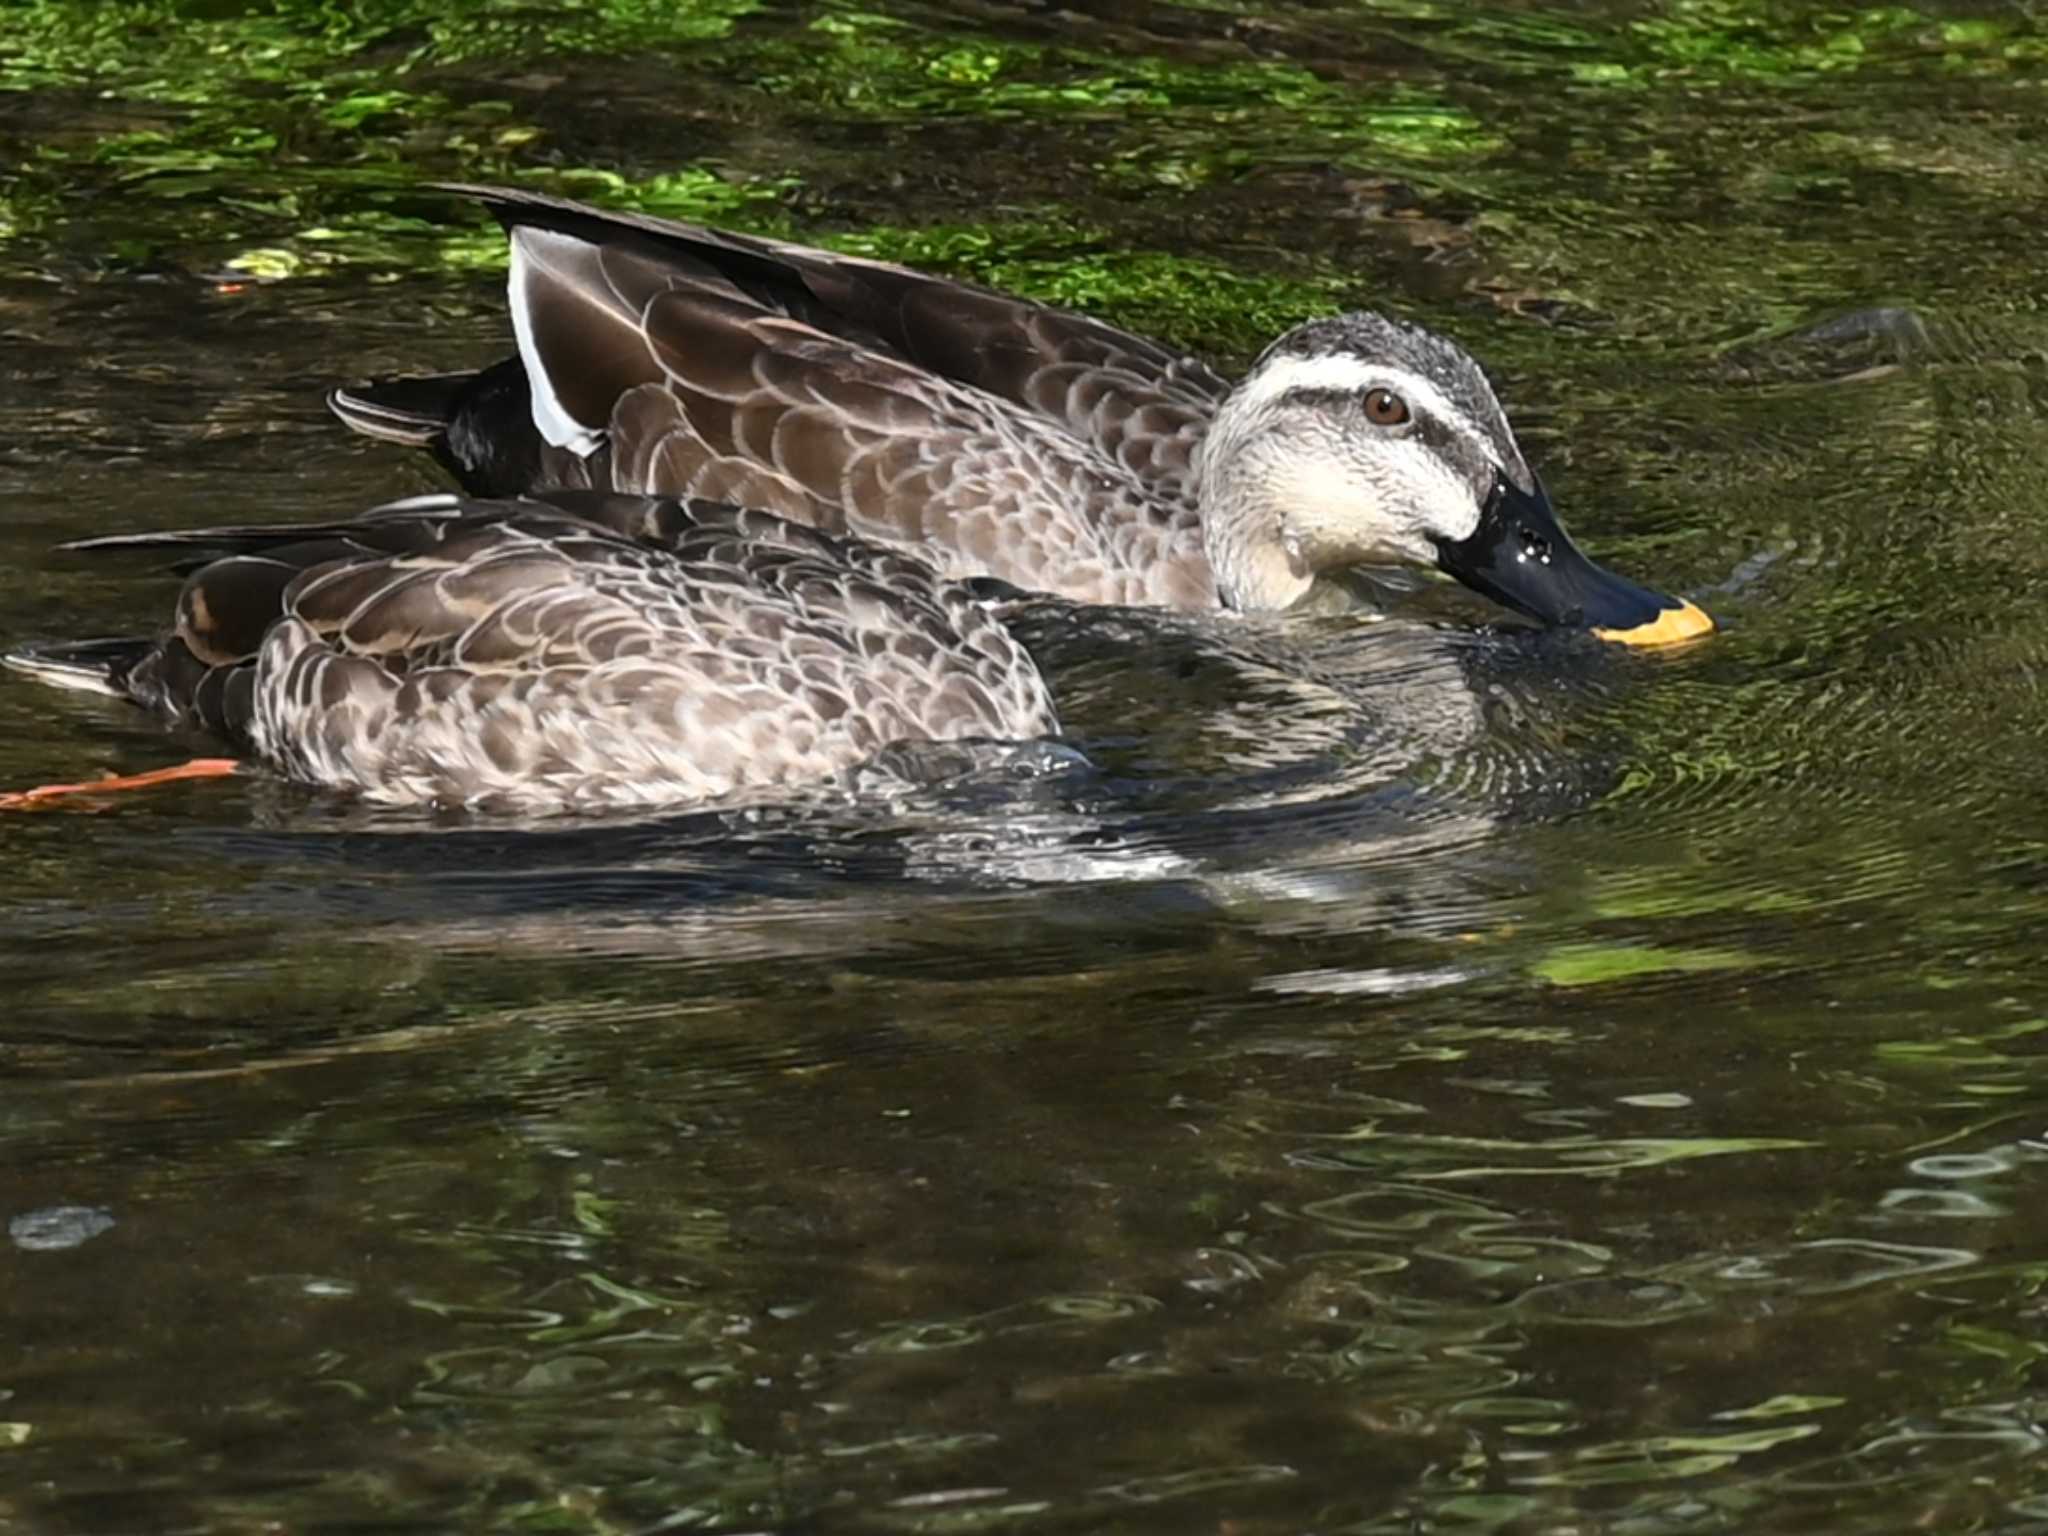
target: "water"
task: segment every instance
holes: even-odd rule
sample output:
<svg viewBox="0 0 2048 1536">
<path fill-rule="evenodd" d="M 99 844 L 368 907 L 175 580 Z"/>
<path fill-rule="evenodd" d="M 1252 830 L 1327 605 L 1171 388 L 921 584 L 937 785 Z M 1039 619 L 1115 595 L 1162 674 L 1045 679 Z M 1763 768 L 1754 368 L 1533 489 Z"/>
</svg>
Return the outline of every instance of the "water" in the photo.
<svg viewBox="0 0 2048 1536">
<path fill-rule="evenodd" d="M 430 467 L 346 437 L 320 405 L 334 379 L 489 361 L 506 345 L 491 238 L 425 181 L 488 176 L 877 248 L 1080 303 L 1236 362 L 1311 307 L 1377 302 L 1450 330 L 1488 362 L 1575 535 L 1618 567 L 1699 598 L 1725 625 L 1711 644 L 1655 656 L 1495 630 L 1459 595 L 1402 598 L 1397 619 L 1238 626 L 1047 608 L 1025 621 L 1085 762 L 1020 763 L 906 797 L 531 828 L 393 816 L 245 779 L 0 821 L 0 1082 L 0 1524 L 51 1532 L 306 1530 L 2047 1531 L 2048 1124 L 2042 467 L 2048 459 L 2038 215 L 2047 30 L 1998 6 L 1847 12 L 1783 4 L 1036 6 L 492 10 L 457 29 L 394 0 L 350 20 L 307 9 L 12 7 L 0 28 L 0 131 L 18 175 L 0 188 L 0 641 L 130 631 L 168 610 L 146 556 L 85 561 L 50 546 L 92 532 L 350 512 L 434 484 Z M 109 703 L 0 683 L 0 785 L 160 765 L 196 747 Z"/>
</svg>

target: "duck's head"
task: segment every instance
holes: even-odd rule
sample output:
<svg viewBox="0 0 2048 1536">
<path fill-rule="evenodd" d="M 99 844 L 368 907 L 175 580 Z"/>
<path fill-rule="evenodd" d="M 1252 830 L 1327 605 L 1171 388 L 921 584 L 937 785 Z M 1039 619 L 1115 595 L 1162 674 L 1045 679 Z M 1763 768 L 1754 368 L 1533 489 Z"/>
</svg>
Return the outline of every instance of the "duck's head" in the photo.
<svg viewBox="0 0 2048 1536">
<path fill-rule="evenodd" d="M 1547 624 L 1590 629 L 1608 639 L 1654 646 L 1710 632 L 1712 620 L 1688 601 L 1634 584 L 1594 564 L 1568 539 L 1481 369 L 1460 347 L 1428 331 L 1365 313 L 1305 323 L 1276 341 L 1220 406 L 1199 451 L 1197 474 L 1211 560 L 1223 601 L 1240 609 L 1285 609 L 1305 596 L 1319 574 L 1364 565 L 1399 563 L 1438 567 L 1484 595 Z"/>
</svg>

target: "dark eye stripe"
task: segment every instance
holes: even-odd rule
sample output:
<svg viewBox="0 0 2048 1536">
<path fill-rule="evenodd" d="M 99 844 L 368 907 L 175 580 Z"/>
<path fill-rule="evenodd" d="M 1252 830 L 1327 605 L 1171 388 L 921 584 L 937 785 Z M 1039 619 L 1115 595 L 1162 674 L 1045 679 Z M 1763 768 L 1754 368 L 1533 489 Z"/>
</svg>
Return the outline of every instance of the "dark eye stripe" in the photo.
<svg viewBox="0 0 2048 1536">
<path fill-rule="evenodd" d="M 1300 386 L 1287 389 L 1276 398 L 1275 405 L 1300 406 L 1335 410 L 1350 408 L 1357 398 L 1356 390 L 1319 386 Z"/>
<path fill-rule="evenodd" d="M 1434 400 L 1419 406 L 1412 398 L 1389 389 L 1411 408 L 1398 436 L 1436 457 L 1446 467 L 1479 488 L 1495 473 L 1495 463 L 1515 459 L 1512 438 L 1489 430 L 1476 419 L 1464 415 L 1453 403 L 1451 416 L 1436 415 Z M 1287 389 L 1274 397 L 1271 405 L 1329 412 L 1335 418 L 1346 418 L 1372 431 L 1363 406 L 1364 395 L 1373 391 L 1306 384 Z M 1495 452 L 1488 451 L 1487 443 L 1495 444 Z"/>
<path fill-rule="evenodd" d="M 1355 389 L 1305 385 L 1288 389 L 1275 398 L 1273 404 L 1335 410 L 1361 409 L 1362 400 L 1377 395 L 1385 395 L 1401 403 L 1403 411 L 1397 422 L 1429 419 L 1424 412 L 1416 411 L 1411 414 L 1403 397 L 1382 387 L 1375 387 L 1363 396 Z"/>
<path fill-rule="evenodd" d="M 1461 454 L 1472 440 L 1469 434 L 1449 424 L 1424 414 L 1416 416 L 1415 436 L 1428 448 L 1442 456 L 1449 457 Z"/>
</svg>

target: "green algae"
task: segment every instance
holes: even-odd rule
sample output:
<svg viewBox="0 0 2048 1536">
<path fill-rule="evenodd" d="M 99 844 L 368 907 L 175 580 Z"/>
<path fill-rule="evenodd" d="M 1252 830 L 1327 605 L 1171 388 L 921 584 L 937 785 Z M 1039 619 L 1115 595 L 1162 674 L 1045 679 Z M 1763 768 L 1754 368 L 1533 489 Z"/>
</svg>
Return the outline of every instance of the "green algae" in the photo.
<svg viewBox="0 0 2048 1536">
<path fill-rule="evenodd" d="M 1762 958 L 1734 950 L 1595 942 L 1562 944 L 1544 955 L 1531 969 L 1537 978 L 1555 987 L 1590 987 L 1655 974 L 1689 974 L 1756 967 Z"/>
</svg>

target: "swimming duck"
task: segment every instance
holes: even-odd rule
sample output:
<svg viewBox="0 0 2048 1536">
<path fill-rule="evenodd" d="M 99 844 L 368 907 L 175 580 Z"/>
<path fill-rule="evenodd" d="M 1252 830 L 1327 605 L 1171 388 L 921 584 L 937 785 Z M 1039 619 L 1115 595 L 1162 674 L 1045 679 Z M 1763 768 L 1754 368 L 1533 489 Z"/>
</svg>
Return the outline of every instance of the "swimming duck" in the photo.
<svg viewBox="0 0 2048 1536">
<path fill-rule="evenodd" d="M 44 681 L 123 697 L 210 732 L 285 777 L 385 802 L 541 813 L 657 805 L 812 782 L 862 764 L 896 742 L 1050 737 L 1060 729 L 1051 697 L 1033 661 L 973 591 L 907 551 L 835 538 L 766 513 L 697 501 L 586 492 L 555 492 L 513 501 L 417 497 L 338 524 L 234 527 L 88 540 L 73 549 L 166 548 L 205 553 L 179 595 L 171 628 L 158 638 L 33 647 L 4 660 Z M 44 788 L 12 802 L 234 769 L 233 759 L 204 759 L 130 780 Z"/>
<path fill-rule="evenodd" d="M 1523 615 L 1638 645 L 1689 639 L 1714 627 L 1695 605 L 1624 580 L 1588 560 L 1564 533 L 1482 370 L 1461 348 L 1423 328 L 1364 313 L 1309 321 L 1277 339 L 1234 387 L 1198 360 L 1089 318 L 895 265 L 500 188 L 455 187 L 494 212 L 511 238 L 510 305 L 517 355 L 478 374 L 388 380 L 334 391 L 330 404 L 347 424 L 372 436 L 431 448 L 470 493 L 498 496 L 560 486 L 710 499 L 764 510 L 832 532 L 916 547 L 948 575 L 981 575 L 1081 602 L 1276 611 L 1302 606 L 1348 567 L 1393 563 L 1435 567 Z"/>
</svg>

